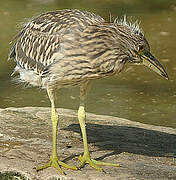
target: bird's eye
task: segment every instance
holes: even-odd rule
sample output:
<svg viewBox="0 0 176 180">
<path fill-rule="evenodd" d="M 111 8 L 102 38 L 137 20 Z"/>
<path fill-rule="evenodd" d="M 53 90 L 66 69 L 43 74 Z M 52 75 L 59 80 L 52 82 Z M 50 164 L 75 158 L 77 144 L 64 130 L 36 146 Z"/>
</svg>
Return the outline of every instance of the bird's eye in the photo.
<svg viewBox="0 0 176 180">
<path fill-rule="evenodd" d="M 140 45 L 138 48 L 138 49 L 140 52 L 144 51 L 144 46 Z"/>
</svg>

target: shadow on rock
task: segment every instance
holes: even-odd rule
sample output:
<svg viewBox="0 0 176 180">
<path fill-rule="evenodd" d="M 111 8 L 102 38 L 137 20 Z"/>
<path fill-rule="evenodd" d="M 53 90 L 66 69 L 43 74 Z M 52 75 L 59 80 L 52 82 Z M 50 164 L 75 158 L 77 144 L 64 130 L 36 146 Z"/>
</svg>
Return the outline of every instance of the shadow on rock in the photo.
<svg viewBox="0 0 176 180">
<path fill-rule="evenodd" d="M 162 132 L 140 128 L 124 126 L 107 125 L 103 125 L 87 123 L 87 126 L 88 143 L 93 143 L 94 145 L 99 147 L 99 150 L 109 150 L 114 151 L 108 155 L 107 156 L 113 155 L 114 154 L 118 154 L 122 152 L 129 152 L 129 153 L 145 155 L 150 156 L 155 156 L 176 157 L 176 135 L 170 134 L 169 134 Z M 73 131 L 81 134 L 80 128 L 79 124 L 72 124 L 65 128 L 64 129 L 64 130 Z M 104 157 L 100 158 L 98 159 L 103 159 Z"/>
</svg>

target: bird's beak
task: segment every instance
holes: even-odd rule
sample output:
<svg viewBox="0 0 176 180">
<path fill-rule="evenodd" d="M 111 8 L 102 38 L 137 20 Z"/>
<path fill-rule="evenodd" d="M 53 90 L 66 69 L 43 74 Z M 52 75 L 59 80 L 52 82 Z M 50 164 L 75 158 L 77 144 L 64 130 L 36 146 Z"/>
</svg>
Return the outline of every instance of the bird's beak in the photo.
<svg viewBox="0 0 176 180">
<path fill-rule="evenodd" d="M 142 61 L 142 64 L 148 67 L 154 71 L 168 80 L 168 76 L 167 73 L 163 67 L 160 63 L 150 52 L 146 51 L 145 51 L 141 57 Z"/>
</svg>

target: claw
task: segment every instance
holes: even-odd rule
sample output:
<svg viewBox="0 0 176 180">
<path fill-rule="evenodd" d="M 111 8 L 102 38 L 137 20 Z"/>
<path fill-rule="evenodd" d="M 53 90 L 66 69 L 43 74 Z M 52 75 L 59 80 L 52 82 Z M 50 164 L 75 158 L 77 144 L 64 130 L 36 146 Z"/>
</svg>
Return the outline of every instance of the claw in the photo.
<svg viewBox="0 0 176 180">
<path fill-rule="evenodd" d="M 65 163 L 61 161 L 59 161 L 57 157 L 54 157 L 54 159 L 51 155 L 49 163 L 46 164 L 35 169 L 37 170 L 35 171 L 39 171 L 45 169 L 49 167 L 53 167 L 57 169 L 61 174 L 65 174 L 63 170 L 62 171 L 61 166 L 69 169 L 75 170 L 79 169 L 78 168 L 74 166 L 70 166 Z"/>
<path fill-rule="evenodd" d="M 86 165 L 84 164 L 89 164 L 91 167 L 96 169 L 97 170 L 102 172 L 102 168 L 100 168 L 96 165 L 97 164 L 92 161 L 94 160 L 89 157 L 86 158 L 85 156 L 81 156 L 80 154 L 79 158 L 78 158 L 81 163 L 78 167 L 80 169 L 84 167 Z"/>
<path fill-rule="evenodd" d="M 90 158 L 90 156 L 83 156 L 85 155 L 81 156 L 80 154 L 79 158 L 78 158 L 81 163 L 80 164 L 78 167 L 78 169 L 80 169 L 86 165 L 84 164 L 88 164 L 93 168 L 101 172 L 104 172 L 102 171 L 104 170 L 97 165 L 103 166 L 107 166 L 120 167 L 120 166 L 121 165 L 117 164 L 102 162 L 98 161 Z"/>
</svg>

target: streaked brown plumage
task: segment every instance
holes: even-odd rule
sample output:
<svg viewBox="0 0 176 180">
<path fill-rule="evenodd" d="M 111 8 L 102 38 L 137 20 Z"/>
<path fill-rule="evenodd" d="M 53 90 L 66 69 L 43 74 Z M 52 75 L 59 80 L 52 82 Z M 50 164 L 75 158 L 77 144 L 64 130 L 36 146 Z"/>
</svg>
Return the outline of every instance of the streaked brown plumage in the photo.
<svg viewBox="0 0 176 180">
<path fill-rule="evenodd" d="M 49 162 L 47 165 L 37 168 L 37 170 L 43 169 L 52 166 L 56 168 L 62 173 L 60 166 L 76 169 L 75 167 L 71 167 L 59 161 L 56 148 L 58 118 L 55 111 L 54 98 L 54 91 L 59 88 L 71 86 L 76 86 L 80 85 L 80 107 L 78 113 L 78 117 L 83 135 L 84 153 L 79 159 L 81 162 L 79 169 L 87 163 L 98 170 L 102 170 L 96 165 L 109 165 L 118 166 L 117 164 L 105 163 L 100 163 L 90 158 L 90 154 L 88 150 L 85 126 L 85 109 L 84 111 L 86 91 L 90 80 L 116 74 L 122 71 L 125 64 L 130 63 L 144 64 L 166 78 L 168 78 L 167 74 L 162 66 L 150 53 L 150 47 L 142 32 L 137 24 L 128 23 L 125 18 L 122 20 L 117 20 L 113 22 L 107 22 L 101 17 L 93 13 L 77 10 L 68 10 L 60 10 L 43 14 L 33 19 L 23 27 L 22 31 L 17 35 L 16 40 L 9 54 L 9 58 L 13 58 L 15 60 L 16 64 L 15 72 L 19 72 L 20 76 L 20 80 L 30 83 L 32 85 L 41 87 L 47 89 L 48 94 L 51 102 L 52 110 L 53 136 L 53 152 Z"/>
</svg>

